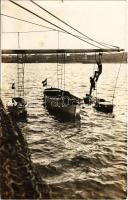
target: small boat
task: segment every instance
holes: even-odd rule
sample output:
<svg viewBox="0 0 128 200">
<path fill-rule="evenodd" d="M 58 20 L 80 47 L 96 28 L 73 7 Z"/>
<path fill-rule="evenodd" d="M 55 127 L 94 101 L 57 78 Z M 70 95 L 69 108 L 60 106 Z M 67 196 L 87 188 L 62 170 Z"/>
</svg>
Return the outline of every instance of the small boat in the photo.
<svg viewBox="0 0 128 200">
<path fill-rule="evenodd" d="M 107 101 L 103 99 L 97 99 L 95 104 L 94 107 L 97 111 L 100 111 L 106 113 L 112 113 L 113 111 L 113 106 L 114 108 L 113 104 L 109 101 Z"/>
<path fill-rule="evenodd" d="M 43 87 L 46 87 L 43 92 L 44 96 L 44 104 L 50 113 L 57 117 L 59 120 L 63 119 L 64 121 L 68 119 L 70 120 L 75 119 L 80 119 L 80 105 L 81 99 L 73 95 L 68 91 L 65 90 L 65 60 L 66 55 L 65 52 L 58 50 L 57 53 L 57 72 L 56 70 L 57 78 L 57 86 L 53 88 L 54 87 L 48 87 L 47 89 L 47 77 L 43 82 L 42 80 Z"/>
<path fill-rule="evenodd" d="M 8 102 L 7 107 L 9 113 L 14 116 L 19 118 L 20 117 L 25 117 L 27 114 L 26 106 L 27 104 L 25 100 L 23 98 L 19 97 L 15 97 L 13 98 Z"/>
<path fill-rule="evenodd" d="M 58 114 L 62 114 L 62 117 L 67 116 L 69 116 L 75 118 L 80 118 L 80 103 L 81 99 L 71 94 L 69 93 L 71 92 L 66 91 L 56 88 L 46 88 L 44 91 L 44 102 L 48 110 L 52 112 L 52 113 L 57 115 Z"/>
</svg>

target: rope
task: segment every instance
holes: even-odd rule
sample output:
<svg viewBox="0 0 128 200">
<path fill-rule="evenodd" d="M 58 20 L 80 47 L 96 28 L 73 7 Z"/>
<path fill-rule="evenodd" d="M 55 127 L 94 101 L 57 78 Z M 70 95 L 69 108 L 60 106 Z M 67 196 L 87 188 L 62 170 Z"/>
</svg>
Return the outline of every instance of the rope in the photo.
<svg viewBox="0 0 128 200">
<path fill-rule="evenodd" d="M 97 43 L 97 42 L 101 45 L 107 47 L 111 48 L 109 47 L 111 47 L 119 49 L 119 47 L 114 45 L 102 42 L 98 42 L 99 41 L 92 40 Z M 81 36 L 79 36 L 82 38 L 85 38 Z M 87 39 L 88 39 L 88 38 L 87 37 Z"/>
<path fill-rule="evenodd" d="M 37 17 L 50 24 L 56 27 L 57 28 L 58 28 L 68 34 L 71 35 L 76 38 L 86 43 L 90 44 L 90 45 L 95 47 L 100 48 L 100 47 L 93 44 L 85 40 L 80 38 L 80 37 L 73 34 L 68 31 L 66 31 L 66 30 L 51 22 L 44 18 L 33 12 L 26 8 L 15 2 L 11 0 L 9 0 L 10 2 L 25 10 L 30 13 Z"/>
<path fill-rule="evenodd" d="M 43 31 L 25 31 L 19 32 L 21 31 L 13 32 L 0 32 L 3 34 L 15 34 L 20 33 L 20 34 L 33 33 L 39 33 L 53 31 L 57 31 L 55 30 L 45 30 Z"/>
<path fill-rule="evenodd" d="M 19 18 L 4 14 L 0 14 L 1 15 L 5 17 L 6 17 L 20 21 L 35 25 L 40 27 L 47 28 L 50 30 L 40 31 L 33 31 L 19 32 L 20 33 L 25 33 L 40 32 L 54 31 L 58 31 L 62 33 L 67 33 L 64 31 L 60 31 L 62 30 L 55 29 L 45 26 L 42 25 L 37 23 L 32 22 L 27 20 L 22 20 L 24 19 Z M 17 32 L 2 32 L 0 33 L 7 34 L 16 33 L 17 35 Z M 81 38 L 83 38 L 77 35 L 73 35 L 78 37 Z"/>
<path fill-rule="evenodd" d="M 45 28 L 47 28 L 51 30 L 42 31 L 34 31 L 20 32 L 18 33 L 23 33 L 38 32 L 46 32 L 52 30 L 50 31 L 60 31 L 62 33 L 66 33 L 66 32 L 58 30 L 59 29 L 55 29 L 45 26 L 44 26 L 40 24 L 32 22 L 27 20 L 22 20 L 24 19 L 19 18 L 4 14 L 0 14 L 1 15 L 5 17 L 6 17 L 20 21 L 24 22 L 38 26 Z M 113 47 L 119 49 L 119 47 L 113 45 L 107 44 L 105 44 L 109 46 L 108 47 L 112 46 Z M 1 32 L 4 33 L 16 33 L 17 35 L 17 32 Z M 80 38 L 84 38 L 82 37 L 77 35 L 73 35 L 78 37 Z"/>
<path fill-rule="evenodd" d="M 97 82 L 95 80 L 95 89 L 96 91 L 95 94 L 97 100 Z M 95 70 L 95 62 L 94 64 L 94 68 Z M 95 71 L 93 70 L 94 74 L 95 76 Z M 95 55 L 96 57 L 96 52 Z"/>
<path fill-rule="evenodd" d="M 65 52 L 64 54 L 64 91 L 65 89 L 65 62 L 66 64 Z"/>
<path fill-rule="evenodd" d="M 56 74 L 57 72 L 57 77 L 58 87 L 59 89 L 59 79 L 58 74 L 59 66 L 58 68 L 59 60 L 59 55 L 57 51 L 57 70 Z M 57 44 L 58 42 L 57 46 L 58 44 L 58 51 L 59 49 L 59 31 L 56 33 L 58 33 L 57 37 L 58 36 L 57 40 L 58 38 Z"/>
<path fill-rule="evenodd" d="M 29 1 L 31 2 L 41 9 L 49 14 L 58 20 L 61 21 L 61 22 L 69 27 L 79 33 L 85 37 L 87 38 L 85 39 L 88 39 L 100 45 L 105 47 L 109 46 L 113 47 L 118 48 L 118 47 L 111 45 L 101 42 L 99 42 L 86 35 L 78 30 L 67 23 L 53 14 L 38 4 L 32 0 Z"/>
<path fill-rule="evenodd" d="M 54 29 L 40 24 L 36 23 L 26 20 L 24 20 L 20 18 L 15 17 L 8 15 L 4 14 L 0 14 L 1 15 L 5 17 L 6 17 L 20 21 L 32 24 L 38 26 L 45 28 L 47 28 L 53 31 L 59 31 L 56 29 Z M 18 32 L 13 32 L 15 33 L 16 33 Z M 12 33 L 12 32 L 8 32 L 11 33 Z M 4 33 L 4 32 L 3 31 L 3 33 Z"/>
<path fill-rule="evenodd" d="M 113 95 L 112 99 L 112 103 L 113 105 L 113 100 L 114 102 L 116 88 L 119 75 L 122 64 L 125 52 L 123 52 L 121 59 L 121 61 L 118 71 L 115 84 Z"/>
</svg>

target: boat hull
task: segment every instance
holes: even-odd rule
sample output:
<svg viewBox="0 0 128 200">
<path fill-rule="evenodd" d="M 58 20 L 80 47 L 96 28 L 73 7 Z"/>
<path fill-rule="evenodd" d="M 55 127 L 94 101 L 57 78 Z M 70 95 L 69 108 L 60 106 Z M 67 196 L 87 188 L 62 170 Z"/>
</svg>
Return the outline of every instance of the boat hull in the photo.
<svg viewBox="0 0 128 200">
<path fill-rule="evenodd" d="M 44 103 L 49 111 L 53 113 L 55 115 L 61 115 L 62 117 L 67 116 L 75 118 L 80 118 L 80 106 L 78 102 L 78 98 L 74 96 L 67 92 L 63 91 L 64 92 L 62 96 L 62 90 L 56 89 L 55 89 L 53 93 L 53 89 L 49 90 L 47 88 L 44 92 Z M 58 93 L 59 92 L 61 93 Z"/>
<path fill-rule="evenodd" d="M 26 116 L 27 114 L 26 107 L 22 107 L 12 106 L 7 106 L 8 112 L 13 115 L 21 117 L 22 116 Z"/>
<path fill-rule="evenodd" d="M 21 118 L 25 117 L 27 116 L 26 103 L 23 98 L 17 97 L 16 98 L 12 98 L 8 103 L 7 105 L 7 109 L 9 113 L 9 114 L 18 119 Z"/>
<path fill-rule="evenodd" d="M 113 111 L 113 107 L 114 107 L 112 103 L 108 101 L 102 101 L 104 102 L 100 101 L 98 102 L 96 102 L 94 106 L 94 108 L 98 111 L 106 113 L 112 113 Z"/>
</svg>

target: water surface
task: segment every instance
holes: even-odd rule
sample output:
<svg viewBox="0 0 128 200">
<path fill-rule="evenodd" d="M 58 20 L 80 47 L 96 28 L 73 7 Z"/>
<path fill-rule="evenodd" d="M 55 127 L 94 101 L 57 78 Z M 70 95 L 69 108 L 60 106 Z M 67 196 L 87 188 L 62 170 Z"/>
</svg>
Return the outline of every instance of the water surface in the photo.
<svg viewBox="0 0 128 200">
<path fill-rule="evenodd" d="M 42 104 L 43 90 L 41 82 L 47 77 L 49 85 L 56 86 L 56 64 L 36 64 L 26 64 L 25 71 L 25 91 L 28 104 L 28 119 L 26 123 L 20 123 L 22 130 L 31 150 L 32 159 L 41 175 L 51 187 L 55 198 L 76 199 L 126 199 L 126 172 L 127 162 L 126 157 L 127 149 L 126 140 L 127 142 L 126 127 L 126 85 L 126 65 L 122 65 L 119 75 L 114 101 L 115 106 L 113 114 L 106 114 L 95 111 L 91 106 L 82 105 L 81 110 L 81 120 L 74 122 L 66 122 L 58 121 L 54 116 L 50 115 Z M 93 73 L 97 66 L 82 64 L 66 64 L 66 89 L 75 95 L 82 98 L 89 90 L 89 78 Z M 119 64 L 103 64 L 103 72 L 100 77 L 97 86 L 97 96 L 108 100 L 112 100 L 113 93 L 116 79 L 119 68 Z M 16 64 L 2 64 L 2 96 L 5 104 L 8 102 L 9 98 L 13 96 L 13 92 L 11 90 L 11 84 L 17 77 Z"/>
</svg>

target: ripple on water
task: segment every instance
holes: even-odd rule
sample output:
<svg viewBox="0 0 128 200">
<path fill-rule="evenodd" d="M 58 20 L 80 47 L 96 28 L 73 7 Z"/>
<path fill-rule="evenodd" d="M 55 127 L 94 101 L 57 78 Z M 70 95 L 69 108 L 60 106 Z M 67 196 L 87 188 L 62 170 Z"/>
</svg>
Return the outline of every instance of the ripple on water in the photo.
<svg viewBox="0 0 128 200">
<path fill-rule="evenodd" d="M 114 115 L 101 113 L 94 110 L 92 106 L 82 105 L 81 114 L 81 121 L 69 122 L 58 121 L 56 117 L 50 115 L 43 105 L 42 96 L 42 86 L 41 82 L 48 76 L 52 78 L 54 72 L 56 68 L 55 64 L 45 63 L 41 64 L 26 64 L 25 73 L 25 85 L 27 86 L 27 90 L 28 112 L 28 119 L 27 123 L 19 124 L 28 142 L 33 161 L 37 169 L 45 180 L 50 184 L 55 200 L 56 198 L 64 199 L 116 199 L 126 199 L 126 166 L 127 162 L 126 158 L 127 148 L 126 143 L 127 139 L 126 132 L 126 105 L 126 96 L 124 80 L 125 70 L 125 65 L 122 71 L 117 90 L 119 95 L 116 95 L 114 101 Z M 67 68 L 66 80 L 67 90 L 70 90 L 74 94 L 83 97 L 88 90 L 89 74 L 93 67 L 92 65 L 86 65 L 86 71 L 82 64 L 71 64 L 66 66 Z M 103 74 L 100 78 L 98 83 L 98 96 L 107 100 L 109 97 L 110 101 L 113 94 L 113 83 L 115 79 L 115 73 L 117 70 L 117 65 L 111 67 L 111 64 L 104 64 Z M 10 67 L 12 66 L 11 70 L 14 70 L 16 64 L 3 65 L 3 99 L 6 104 L 11 96 L 10 91 L 10 87 L 4 87 L 9 85 L 13 75 L 10 71 Z M 111 73 L 108 80 L 108 73 L 110 69 Z"/>
</svg>

